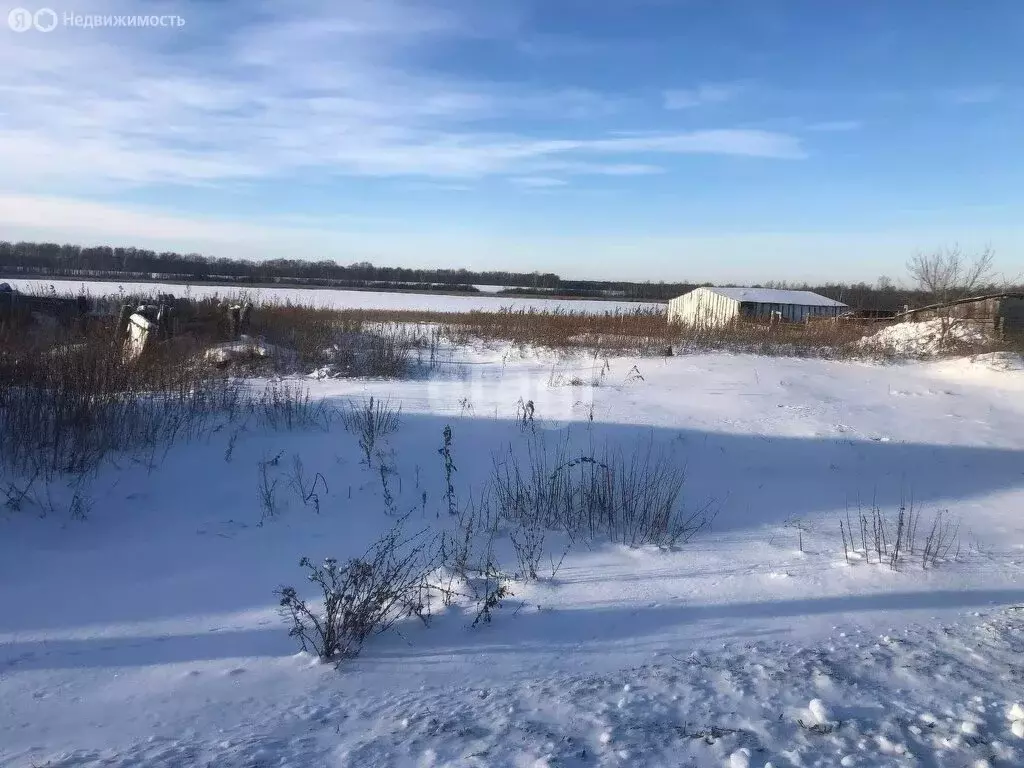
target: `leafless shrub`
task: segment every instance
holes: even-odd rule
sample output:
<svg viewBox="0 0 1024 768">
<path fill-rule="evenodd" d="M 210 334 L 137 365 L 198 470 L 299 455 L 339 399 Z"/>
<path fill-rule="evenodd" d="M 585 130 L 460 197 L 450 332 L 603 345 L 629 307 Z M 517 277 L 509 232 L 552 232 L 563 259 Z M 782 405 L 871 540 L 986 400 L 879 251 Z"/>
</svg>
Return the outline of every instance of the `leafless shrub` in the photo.
<svg viewBox="0 0 1024 768">
<path fill-rule="evenodd" d="M 803 534 L 808 528 L 807 524 L 803 518 L 797 517 L 790 517 L 784 523 L 784 527 L 795 530 L 797 531 L 798 545 L 798 550 L 801 554 L 804 552 L 803 545 Z"/>
<path fill-rule="evenodd" d="M 315 473 L 311 480 L 307 477 L 302 460 L 298 453 L 292 456 L 292 471 L 290 479 L 290 484 L 300 497 L 306 506 L 312 506 L 315 512 L 319 515 L 321 505 L 318 487 L 322 485 L 324 494 L 329 492 L 327 481 L 320 472 Z"/>
<path fill-rule="evenodd" d="M 517 402 L 517 415 L 516 419 L 523 431 L 528 429 L 532 432 L 535 431 L 535 405 L 533 399 L 524 401 L 521 396 Z"/>
<path fill-rule="evenodd" d="M 496 312 L 480 311 L 456 313 L 380 310 L 367 310 L 364 315 L 378 321 L 435 324 L 444 338 L 457 345 L 476 340 L 507 342 L 518 345 L 588 353 L 596 357 L 615 355 L 658 356 L 724 350 L 766 355 L 837 358 L 856 358 L 869 356 L 859 343 L 864 336 L 864 327 L 854 323 L 825 320 L 816 322 L 772 324 L 748 321 L 713 327 L 669 324 L 664 308 L 638 307 L 634 309 L 585 313 L 562 309 L 543 311 L 532 309 L 504 308 Z M 553 373 L 549 383 L 553 386 L 565 384 L 563 377 Z M 601 383 L 602 376 L 596 372 L 594 379 Z"/>
<path fill-rule="evenodd" d="M 445 476 L 445 494 L 449 515 L 454 517 L 458 512 L 458 507 L 455 488 L 453 482 L 453 475 L 457 470 L 451 450 L 453 442 L 453 433 L 450 425 L 445 425 L 442 436 L 443 440 L 442 445 L 437 451 L 442 458 Z"/>
<path fill-rule="evenodd" d="M 627 374 L 624 380 L 624 384 L 628 384 L 638 382 L 643 382 L 645 380 L 637 365 L 634 364 Z"/>
<path fill-rule="evenodd" d="M 20 511 L 24 502 L 29 499 L 29 495 L 34 484 L 39 477 L 38 469 L 34 474 L 25 481 L 21 482 L 5 480 L 0 488 L 0 492 L 5 498 L 4 506 L 8 509 L 14 511 Z"/>
<path fill-rule="evenodd" d="M 588 464 L 588 472 L 596 472 L 599 479 L 595 496 L 604 508 L 604 527 L 611 541 L 634 547 L 653 544 L 670 548 L 686 542 L 710 524 L 713 514 L 708 507 L 685 513 L 681 507 L 681 494 L 686 476 L 667 453 L 654 451 L 653 440 L 644 447 L 636 447 L 627 455 L 618 446 L 606 449 L 601 462 Z"/>
<path fill-rule="evenodd" d="M 509 532 L 509 536 L 516 556 L 519 567 L 516 577 L 526 580 L 535 580 L 539 578 L 538 568 L 545 552 L 546 529 L 528 521 L 518 520 Z"/>
<path fill-rule="evenodd" d="M 503 518 L 520 525 L 525 531 L 562 530 L 572 537 L 593 540 L 601 538 L 634 547 L 652 544 L 669 547 L 686 542 L 709 524 L 713 516 L 708 507 L 692 512 L 683 511 L 680 500 L 685 475 L 668 454 L 654 449 L 653 440 L 644 445 L 637 445 L 628 453 L 618 446 L 607 444 L 595 454 L 571 455 L 568 439 L 553 447 L 548 445 L 544 436 L 536 436 L 528 443 L 525 457 L 510 449 L 504 457 L 495 458 L 490 487 L 494 506 Z M 532 539 L 520 534 L 527 554 L 534 549 L 526 544 L 538 535 L 530 533 Z"/>
<path fill-rule="evenodd" d="M 959 521 L 951 519 L 946 511 L 941 511 L 936 514 L 921 552 L 923 568 L 934 567 L 943 562 L 947 562 L 952 551 L 954 561 L 959 555 Z"/>
<path fill-rule="evenodd" d="M 508 533 L 517 560 L 518 568 L 514 578 L 524 581 L 541 579 L 541 563 L 546 554 L 549 567 L 546 575 L 553 580 L 572 547 L 571 538 L 563 548 L 558 560 L 556 561 L 553 553 L 546 548 L 548 530 L 530 522 L 518 521 L 513 523 Z"/>
<path fill-rule="evenodd" d="M 295 351 L 293 358 L 280 358 L 272 361 L 280 372 L 316 370 L 320 376 L 353 377 L 407 378 L 418 371 L 427 372 L 438 363 L 439 338 L 436 329 L 415 323 L 396 322 L 379 313 L 356 310 L 339 310 L 306 306 L 289 301 L 261 303 L 252 319 L 252 333 L 268 342 Z"/>
<path fill-rule="evenodd" d="M 864 326 L 832 319 L 821 319 L 803 323 L 770 323 L 742 320 L 719 326 L 696 325 L 692 326 L 672 324 L 673 332 L 670 340 L 675 354 L 688 354 L 724 351 L 770 356 L 835 359 L 855 359 L 875 356 L 874 352 L 865 348 L 862 343 L 865 333 Z"/>
<path fill-rule="evenodd" d="M 482 585 L 478 599 L 478 609 L 471 626 L 475 628 L 482 623 L 491 623 L 494 610 L 500 607 L 505 599 L 514 595 L 507 580 L 498 567 L 489 561 L 482 572 Z"/>
<path fill-rule="evenodd" d="M 475 611 L 472 628 L 491 621 L 493 613 L 507 597 L 512 596 L 508 577 L 498 564 L 494 544 L 497 535 L 499 519 L 492 514 L 484 494 L 478 504 L 471 500 L 458 515 L 455 532 L 443 535 L 441 549 L 441 561 L 444 567 L 443 581 L 433 586 L 440 593 L 445 606 L 451 605 L 455 598 L 460 597 L 469 600 Z"/>
<path fill-rule="evenodd" d="M 954 560 L 959 553 L 959 522 L 950 517 L 947 510 L 938 511 L 929 524 L 925 520 L 925 529 L 928 533 L 922 546 L 919 537 L 923 513 L 912 500 L 902 502 L 895 512 L 886 514 L 874 501 L 867 510 L 858 505 L 856 521 L 851 520 L 848 512 L 845 526 L 840 519 L 840 529 L 846 561 L 850 562 L 852 553 L 870 563 L 873 555 L 877 564 L 885 563 L 893 570 L 897 570 L 911 558 L 920 556 L 923 569 L 931 568 L 949 560 L 950 553 L 955 551 Z"/>
<path fill-rule="evenodd" d="M 230 434 L 226 448 L 225 447 L 224 459 L 226 463 L 230 463 L 232 459 L 234 451 L 240 432 L 244 429 L 244 425 L 235 429 Z"/>
<path fill-rule="evenodd" d="M 69 515 L 72 520 L 83 521 L 87 519 L 92 510 L 93 503 L 91 497 L 81 489 L 74 491 L 69 507 Z"/>
<path fill-rule="evenodd" d="M 456 579 L 469 580 L 471 564 L 474 560 L 477 538 L 478 520 L 475 507 L 470 504 L 460 516 L 454 533 L 444 533 L 441 543 L 441 561 L 446 570 L 445 583 L 437 587 L 442 594 L 443 604 L 448 608 L 459 593 L 456 584 Z M 483 525 L 484 532 L 491 530 L 489 526 Z M 489 546 L 494 536 L 487 541 Z"/>
<path fill-rule="evenodd" d="M 392 515 L 396 512 L 395 504 L 395 500 L 390 488 L 388 480 L 389 476 L 395 473 L 395 469 L 385 461 L 383 455 L 378 452 L 379 470 L 379 474 L 381 482 L 382 496 L 385 506 L 386 514 Z"/>
<path fill-rule="evenodd" d="M 372 464 L 372 457 L 379 440 L 398 430 L 400 426 L 401 406 L 393 406 L 390 399 L 380 400 L 371 396 L 362 403 L 350 402 L 347 408 L 341 411 L 341 420 L 347 431 L 357 436 L 364 456 L 363 463 L 369 468 Z"/>
<path fill-rule="evenodd" d="M 257 494 L 261 511 L 260 526 L 264 523 L 266 519 L 274 517 L 279 513 L 279 501 L 277 496 L 279 477 L 271 475 L 270 468 L 278 466 L 282 452 L 275 457 L 258 462 L 258 479 Z"/>
<path fill-rule="evenodd" d="M 298 638 L 303 650 L 311 650 L 323 661 L 343 660 L 358 655 L 367 637 L 390 629 L 400 619 L 417 614 L 426 623 L 427 617 L 422 599 L 428 574 L 436 567 L 438 552 L 424 531 L 407 537 L 403 530 L 406 518 L 402 519 L 362 557 L 353 559 L 343 565 L 331 557 L 319 566 L 303 557 L 299 565 L 308 571 L 306 579 L 319 587 L 323 602 L 312 605 L 304 600 L 293 587 L 283 586 L 278 591 L 281 616 L 290 624 L 289 636 Z"/>
<path fill-rule="evenodd" d="M 287 430 L 306 429 L 316 426 L 324 428 L 328 427 L 331 415 L 324 400 L 317 402 L 312 401 L 308 389 L 296 383 L 285 381 L 271 381 L 261 391 L 255 404 L 260 422 L 276 430 Z"/>
</svg>

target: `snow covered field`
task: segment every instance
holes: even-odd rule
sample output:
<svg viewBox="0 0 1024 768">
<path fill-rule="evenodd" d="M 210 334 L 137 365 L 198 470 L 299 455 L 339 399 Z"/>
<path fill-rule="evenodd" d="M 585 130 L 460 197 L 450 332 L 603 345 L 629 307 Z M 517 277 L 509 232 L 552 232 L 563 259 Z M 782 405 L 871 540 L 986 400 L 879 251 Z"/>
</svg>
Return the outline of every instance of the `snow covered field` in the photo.
<svg viewBox="0 0 1024 768">
<path fill-rule="evenodd" d="M 467 352 L 432 378 L 406 381 L 308 380 L 311 392 L 335 405 L 372 394 L 403 405 L 401 428 L 381 446 L 392 471 L 385 491 L 379 473 L 361 465 L 357 439 L 336 422 L 330 429 L 217 431 L 202 443 L 175 446 L 153 471 L 129 459 L 103 469 L 91 483 L 88 520 L 5 511 L 0 527 L 0 764 L 16 766 L 751 766 L 1024 765 L 1024 649 L 1024 575 L 1024 370 L 1006 356 L 888 366 L 723 354 L 654 359 L 613 358 L 610 363 L 493 349 Z M 613 545 L 577 546 L 550 577 L 563 548 L 555 537 L 539 582 L 515 582 L 492 623 L 470 628 L 473 616 L 457 606 L 436 613 L 429 628 L 413 618 L 368 641 L 359 657 L 334 670 L 299 653 L 277 613 L 273 591 L 283 583 L 303 588 L 298 558 L 355 557 L 393 523 L 385 496 L 418 527 L 449 526 L 440 448 L 444 426 L 452 426 L 453 483 L 460 502 L 480 493 L 497 455 L 534 437 L 516 419 L 524 402 L 534 401 L 537 435 L 579 446 L 655 444 L 686 470 L 685 506 L 717 511 L 712 527 L 675 551 Z M 898 570 L 844 556 L 838 521 L 859 502 L 891 511 L 909 498 L 927 517 L 942 509 L 961 521 L 959 555 L 931 569 L 909 560 Z M 318 514 L 287 486 L 285 473 L 295 455 L 327 481 Z M 279 455 L 281 509 L 261 526 L 257 467 Z M 501 565 L 515 568 L 508 540 L 498 540 Z M 601 386 L 567 386 L 575 378 Z"/>
<path fill-rule="evenodd" d="M 504 307 L 552 311 L 558 309 L 580 313 L 600 313 L 620 310 L 631 311 L 637 308 L 653 308 L 664 310 L 665 304 L 618 301 L 519 298 L 488 295 L 428 294 L 301 288 L 255 288 L 209 285 L 191 285 L 171 283 L 84 281 L 79 280 L 7 279 L 4 280 L 22 292 L 38 293 L 50 291 L 50 285 L 60 294 L 77 295 L 83 291 L 92 296 L 115 295 L 122 291 L 135 294 L 166 292 L 196 298 L 212 296 L 235 296 L 244 293 L 256 303 L 290 301 L 313 307 L 344 309 L 382 309 L 451 312 L 466 312 L 474 310 L 496 311 Z"/>
</svg>

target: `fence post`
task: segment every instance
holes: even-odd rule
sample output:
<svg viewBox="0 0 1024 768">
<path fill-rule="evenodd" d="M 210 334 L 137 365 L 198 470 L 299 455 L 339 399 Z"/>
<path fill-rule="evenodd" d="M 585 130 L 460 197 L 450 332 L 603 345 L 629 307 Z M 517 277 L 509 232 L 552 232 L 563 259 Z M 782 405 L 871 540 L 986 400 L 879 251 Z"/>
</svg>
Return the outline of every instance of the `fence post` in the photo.
<svg viewBox="0 0 1024 768">
<path fill-rule="evenodd" d="M 228 308 L 228 314 L 230 333 L 232 340 L 237 340 L 240 334 L 241 318 L 241 310 L 237 305 L 233 305 Z"/>
<path fill-rule="evenodd" d="M 252 309 L 252 303 L 247 301 L 242 307 L 239 315 L 240 331 L 242 333 L 248 334 L 249 332 Z"/>
<path fill-rule="evenodd" d="M 132 307 L 128 304 L 123 304 L 120 309 L 118 322 L 114 334 L 114 344 L 116 345 L 122 342 L 127 334 L 128 330 L 127 325 L 132 312 Z"/>
</svg>

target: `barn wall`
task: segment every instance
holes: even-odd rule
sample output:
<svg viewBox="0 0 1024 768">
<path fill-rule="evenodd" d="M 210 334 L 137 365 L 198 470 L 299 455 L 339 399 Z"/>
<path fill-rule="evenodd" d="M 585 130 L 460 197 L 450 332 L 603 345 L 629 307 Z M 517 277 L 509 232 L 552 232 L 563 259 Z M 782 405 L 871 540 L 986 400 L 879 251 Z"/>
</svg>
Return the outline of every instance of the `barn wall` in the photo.
<svg viewBox="0 0 1024 768">
<path fill-rule="evenodd" d="M 724 325 L 735 319 L 739 312 L 739 302 L 703 288 L 699 288 L 669 302 L 668 316 L 669 322 L 695 326 L 710 327 Z"/>
<path fill-rule="evenodd" d="M 760 303 L 746 302 L 741 305 L 741 313 L 744 317 L 767 320 L 771 318 L 773 312 L 779 312 L 784 320 L 791 322 L 802 322 L 809 318 L 816 317 L 836 317 L 848 308 L 847 307 L 767 303 Z"/>
</svg>

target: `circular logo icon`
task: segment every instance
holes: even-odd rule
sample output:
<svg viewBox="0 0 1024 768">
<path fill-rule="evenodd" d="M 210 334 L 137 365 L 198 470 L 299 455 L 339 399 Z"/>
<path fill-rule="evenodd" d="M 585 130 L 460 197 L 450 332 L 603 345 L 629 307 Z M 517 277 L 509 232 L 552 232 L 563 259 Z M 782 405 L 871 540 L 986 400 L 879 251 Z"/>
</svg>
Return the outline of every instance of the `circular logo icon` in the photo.
<svg viewBox="0 0 1024 768">
<path fill-rule="evenodd" d="M 29 10 L 22 8 L 13 8 L 8 15 L 8 24 L 11 29 L 16 32 L 23 32 L 27 31 L 33 27 L 33 14 Z"/>
<path fill-rule="evenodd" d="M 57 25 L 58 21 L 57 14 L 51 9 L 45 8 L 37 10 L 33 17 L 33 23 L 36 29 L 41 32 L 47 32 L 52 31 Z"/>
</svg>

